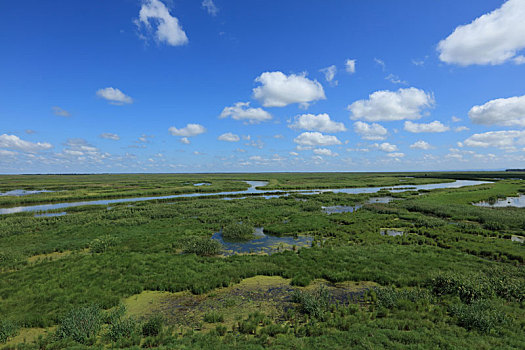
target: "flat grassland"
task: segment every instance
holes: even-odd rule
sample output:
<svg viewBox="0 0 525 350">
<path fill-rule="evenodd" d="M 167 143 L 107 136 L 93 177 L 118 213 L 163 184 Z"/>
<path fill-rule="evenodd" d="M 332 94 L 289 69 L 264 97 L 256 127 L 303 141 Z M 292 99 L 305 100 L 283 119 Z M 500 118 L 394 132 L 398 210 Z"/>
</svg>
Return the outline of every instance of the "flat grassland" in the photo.
<svg viewBox="0 0 525 350">
<path fill-rule="evenodd" d="M 520 237 L 525 237 L 525 207 L 486 208 L 471 204 L 525 194 L 525 172 L 456 172 L 452 173 L 320 173 L 38 175 L 0 176 L 0 193 L 15 190 L 41 190 L 54 191 L 20 196 L 0 196 L 0 208 L 103 199 L 171 195 L 200 192 L 212 196 L 177 198 L 107 205 L 89 205 L 56 210 L 66 215 L 37 217 L 31 212 L 0 215 L 0 348 L 18 349 L 101 348 L 251 348 L 473 348 L 525 348 L 525 246 Z M 239 225 L 256 228 L 273 237 L 309 237 L 294 244 L 274 244 L 270 250 L 258 250 L 257 235 L 250 253 L 228 254 L 213 236 L 224 227 Z M 309 194 L 289 192 L 284 196 L 265 198 L 261 194 L 227 200 L 212 193 L 246 190 L 250 186 L 242 180 L 268 181 L 261 189 L 281 191 L 367 187 L 386 187 L 378 193 L 360 194 L 332 193 Z M 427 191 L 388 192 L 388 187 L 451 182 L 458 179 L 493 181 L 482 185 Z M 322 209 L 331 206 L 352 207 L 358 205 L 359 210 L 329 214 Z M 403 232 L 398 236 L 381 235 L 384 227 Z M 389 197 L 390 203 L 368 203 L 374 197 Z"/>
</svg>

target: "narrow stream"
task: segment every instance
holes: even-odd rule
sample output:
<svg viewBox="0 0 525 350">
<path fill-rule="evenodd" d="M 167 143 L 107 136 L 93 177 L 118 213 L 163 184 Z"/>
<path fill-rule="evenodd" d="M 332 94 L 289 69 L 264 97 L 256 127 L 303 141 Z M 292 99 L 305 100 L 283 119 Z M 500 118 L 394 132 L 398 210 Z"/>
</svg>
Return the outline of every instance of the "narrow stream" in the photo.
<svg viewBox="0 0 525 350">
<path fill-rule="evenodd" d="M 355 194 L 370 193 L 375 193 L 385 189 L 394 192 L 441 189 L 446 188 L 455 188 L 492 183 L 485 181 L 459 180 L 454 182 L 433 184 L 415 185 L 408 186 L 404 185 L 385 187 L 342 188 L 336 189 L 287 190 L 260 190 L 256 188 L 265 186 L 269 183 L 265 181 L 244 181 L 251 186 L 246 190 L 242 191 L 236 191 L 212 193 L 195 193 L 159 196 L 96 200 L 92 201 L 72 202 L 13 207 L 9 208 L 0 208 L 0 214 L 9 214 L 23 212 L 46 211 L 50 210 L 89 205 L 105 205 L 119 203 L 133 202 L 177 198 L 187 198 L 209 196 L 227 196 L 243 194 L 258 194 L 279 193 L 279 195 L 267 196 L 267 198 L 286 195 L 291 192 L 305 194 L 317 194 L 327 192 Z"/>
</svg>

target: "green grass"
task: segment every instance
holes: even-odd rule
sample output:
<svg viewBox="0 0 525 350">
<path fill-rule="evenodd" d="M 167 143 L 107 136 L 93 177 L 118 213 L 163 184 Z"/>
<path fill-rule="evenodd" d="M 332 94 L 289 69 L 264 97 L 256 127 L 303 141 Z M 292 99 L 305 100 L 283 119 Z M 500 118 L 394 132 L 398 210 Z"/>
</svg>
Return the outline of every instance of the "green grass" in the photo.
<svg viewBox="0 0 525 350">
<path fill-rule="evenodd" d="M 431 191 L 420 195 L 412 192 L 393 194 L 402 200 L 386 204 L 369 204 L 357 212 L 327 215 L 320 208 L 329 205 L 353 205 L 364 202 L 373 195 L 325 194 L 304 196 L 297 194 L 268 200 L 258 197 L 227 201 L 216 198 L 188 198 L 166 201 L 138 202 L 131 207 L 117 203 L 109 212 L 105 206 L 87 206 L 67 209 L 68 214 L 62 217 L 34 218 L 30 212 L 0 216 L 0 324 L 13 325 L 9 329 L 59 326 L 89 305 L 97 305 L 102 311 L 114 308 L 125 299 L 145 291 L 190 292 L 203 297 L 204 293 L 234 284 L 253 276 L 281 276 L 292 280 L 292 286 L 304 286 L 319 278 L 335 283 L 347 281 L 371 281 L 388 288 L 369 295 L 358 304 L 347 306 L 325 301 L 317 294 L 305 294 L 290 304 L 285 318 L 268 315 L 243 315 L 232 328 L 215 327 L 210 331 L 178 332 L 176 323 L 163 325 L 155 332 L 141 335 L 142 325 L 124 317 L 113 326 L 103 324 L 94 338 L 90 333 L 79 343 L 120 346 L 148 345 L 194 348 L 324 348 L 354 346 L 358 348 L 388 347 L 395 348 L 523 348 L 524 316 L 524 245 L 510 240 L 510 234 L 525 235 L 525 208 L 477 208 L 469 203 L 496 197 L 514 195 L 525 188 L 521 181 L 507 180 L 481 186 Z M 239 180 L 268 180 L 270 188 L 313 188 L 323 184 L 329 187 L 380 186 L 406 183 L 404 176 L 416 176 L 414 183 L 435 182 L 428 174 L 255 174 L 169 175 L 3 176 L 2 189 L 30 188 L 67 189 L 64 193 L 35 195 L 34 199 L 5 199 L 4 204 L 19 204 L 16 200 L 52 201 L 84 196 L 123 196 L 169 191 L 246 189 L 247 185 Z M 212 234 L 233 225 L 235 234 L 253 233 L 253 227 L 263 227 L 266 233 L 291 236 L 306 234 L 314 237 L 313 247 L 269 255 L 217 256 L 221 249 L 211 238 Z M 434 173 L 434 177 L 480 179 L 504 176 L 493 173 Z M 42 340 L 49 347 L 71 346 L 71 335 L 61 340 L 50 336 Z M 398 237 L 380 236 L 383 226 L 403 229 L 405 235 Z M 203 322 L 219 322 L 232 316 L 210 312 Z M 192 188 L 195 182 L 211 182 L 211 186 Z M 105 336 L 111 327 L 113 336 Z M 164 309 L 167 315 L 176 310 Z"/>
</svg>

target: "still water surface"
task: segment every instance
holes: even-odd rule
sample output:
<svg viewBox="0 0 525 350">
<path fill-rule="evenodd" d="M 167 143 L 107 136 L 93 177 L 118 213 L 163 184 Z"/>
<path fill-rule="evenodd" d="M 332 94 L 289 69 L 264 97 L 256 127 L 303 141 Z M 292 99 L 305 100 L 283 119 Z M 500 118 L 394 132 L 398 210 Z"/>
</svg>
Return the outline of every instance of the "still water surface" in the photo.
<svg viewBox="0 0 525 350">
<path fill-rule="evenodd" d="M 397 192 L 451 188 L 456 188 L 490 183 L 492 182 L 467 180 L 458 180 L 453 182 L 445 183 L 417 185 L 407 187 L 403 185 L 386 187 L 341 188 L 337 189 L 307 190 L 294 190 L 290 191 L 257 189 L 257 187 L 263 187 L 269 183 L 265 181 L 244 181 L 250 185 L 248 190 L 211 193 L 195 193 L 148 197 L 142 197 L 98 200 L 77 202 L 70 202 L 27 206 L 23 206 L 8 208 L 0 208 L 0 214 L 8 214 L 24 212 L 46 211 L 56 209 L 89 205 L 106 205 L 120 203 L 144 201 L 177 198 L 186 198 L 208 196 L 226 196 L 244 194 L 261 194 L 276 193 L 276 195 L 266 195 L 267 198 L 278 196 L 287 195 L 287 192 L 291 192 L 305 194 L 317 194 L 327 192 L 355 194 L 368 193 L 376 193 L 383 189 L 386 189 L 392 192 Z"/>
</svg>

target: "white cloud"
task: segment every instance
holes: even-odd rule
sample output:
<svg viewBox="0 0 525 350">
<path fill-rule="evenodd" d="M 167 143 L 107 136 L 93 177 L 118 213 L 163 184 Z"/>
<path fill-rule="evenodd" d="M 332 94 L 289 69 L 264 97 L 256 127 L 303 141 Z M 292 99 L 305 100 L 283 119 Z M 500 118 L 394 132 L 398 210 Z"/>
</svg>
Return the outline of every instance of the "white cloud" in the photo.
<svg viewBox="0 0 525 350">
<path fill-rule="evenodd" d="M 359 134 L 360 134 L 362 139 L 369 140 L 385 140 L 388 133 L 387 129 L 379 124 L 375 123 L 370 124 L 358 121 L 353 124 L 354 126 L 354 131 Z"/>
<path fill-rule="evenodd" d="M 149 31 L 154 30 L 153 26 L 156 26 L 155 37 L 159 42 L 164 42 L 172 46 L 177 46 L 186 44 L 188 41 L 186 34 L 180 25 L 178 19 L 172 16 L 166 6 L 160 0 L 144 0 L 139 13 L 139 19 L 135 22 L 139 28 L 143 25 Z"/>
<path fill-rule="evenodd" d="M 393 158 L 401 158 L 405 156 L 405 154 L 403 153 L 396 152 L 398 153 L 388 153 L 387 156 Z"/>
<path fill-rule="evenodd" d="M 338 156 L 338 154 L 333 152 L 329 149 L 325 148 L 318 148 L 313 150 L 313 153 L 317 155 L 327 156 L 331 156 L 333 157 Z"/>
<path fill-rule="evenodd" d="M 98 96 L 107 100 L 112 104 L 117 105 L 129 104 L 133 103 L 133 99 L 130 97 L 124 94 L 121 90 L 111 87 L 106 87 L 108 88 L 100 89 L 96 92 L 97 96 Z"/>
<path fill-rule="evenodd" d="M 410 148 L 413 149 L 428 150 L 433 148 L 430 144 L 425 141 L 421 140 L 417 141 L 414 144 L 410 145 Z"/>
<path fill-rule="evenodd" d="M 525 0 L 509 0 L 499 8 L 474 20 L 470 24 L 458 26 L 453 33 L 439 43 L 437 48 L 440 53 L 439 59 L 447 63 L 452 63 L 464 66 L 475 64 L 480 65 L 497 65 L 512 59 L 518 64 L 522 61 L 521 56 L 516 56 L 519 51 L 525 48 Z"/>
<path fill-rule="evenodd" d="M 202 7 L 206 9 L 209 14 L 213 16 L 216 16 L 219 11 L 219 10 L 213 1 L 214 0 L 203 0 L 202 3 Z"/>
<path fill-rule="evenodd" d="M 50 143 L 44 142 L 38 142 L 36 143 L 20 139 L 18 136 L 14 135 L 2 134 L 0 137 L 0 148 L 4 148 L 22 151 L 24 152 L 33 153 L 49 149 L 53 147 Z"/>
<path fill-rule="evenodd" d="M 394 91 L 380 90 L 369 95 L 369 99 L 365 100 L 358 100 L 347 107 L 352 113 L 351 119 L 363 119 L 369 121 L 392 121 L 408 119 L 417 119 L 421 118 L 421 113 L 423 109 L 432 107 L 434 104 L 434 99 L 432 95 L 422 90 L 412 87 Z"/>
<path fill-rule="evenodd" d="M 288 76 L 279 71 L 274 72 L 264 72 L 254 80 L 262 85 L 253 89 L 253 97 L 258 100 L 266 107 L 283 107 L 295 103 L 299 103 L 302 107 L 307 107 L 309 103 L 317 100 L 326 99 L 323 87 L 317 80 L 313 81 L 307 78 L 305 74 L 299 75 L 292 74 Z"/>
<path fill-rule="evenodd" d="M 426 123 L 415 123 L 410 121 L 406 121 L 404 124 L 404 129 L 409 132 L 416 133 L 424 133 L 422 132 L 435 133 L 444 132 L 450 130 L 450 128 L 449 127 L 444 125 L 440 122 L 436 120 L 430 123 L 424 124 Z"/>
<path fill-rule="evenodd" d="M 53 112 L 56 116 L 66 117 L 70 117 L 71 115 L 71 113 L 63 109 L 62 108 L 57 106 L 53 106 L 52 108 Z"/>
<path fill-rule="evenodd" d="M 380 59 L 376 58 L 374 58 L 374 62 L 382 67 L 382 70 L 385 71 L 386 69 L 386 65 L 384 61 Z"/>
<path fill-rule="evenodd" d="M 174 127 L 173 126 L 168 129 L 172 136 L 178 136 L 189 137 L 196 136 L 205 132 L 207 132 L 206 131 L 205 127 L 199 124 L 190 124 L 192 123 L 188 124 L 183 128 L 178 129 Z"/>
<path fill-rule="evenodd" d="M 339 83 L 336 81 L 334 81 L 335 76 L 337 71 L 337 67 L 334 65 L 332 65 L 330 66 L 319 70 L 324 74 L 325 78 L 325 80 L 333 85 L 337 85 Z"/>
<path fill-rule="evenodd" d="M 391 74 L 390 74 L 384 78 L 387 80 L 393 83 L 394 84 L 408 85 L 408 82 L 400 79 L 397 75 Z"/>
<path fill-rule="evenodd" d="M 356 67 L 356 60 L 354 59 L 347 59 L 345 62 L 345 68 L 346 72 L 350 73 L 351 74 L 355 73 Z"/>
<path fill-rule="evenodd" d="M 325 135 L 321 133 L 317 132 L 305 132 L 294 138 L 294 142 L 302 146 L 324 146 L 341 144 L 341 143 L 336 136 L 329 135 Z"/>
<path fill-rule="evenodd" d="M 271 114 L 261 108 L 249 108 L 250 102 L 237 102 L 233 106 L 224 108 L 219 117 L 220 118 L 226 118 L 230 116 L 232 119 L 245 121 L 246 123 L 253 124 L 258 124 L 258 123 L 271 120 L 272 118 Z"/>
<path fill-rule="evenodd" d="M 9 157 L 17 155 L 17 152 L 15 152 L 7 150 L 0 149 L 0 157 Z"/>
<path fill-rule="evenodd" d="M 237 135 L 230 132 L 222 134 L 218 138 L 218 140 L 222 141 L 231 142 L 238 142 L 240 139 L 241 138 Z"/>
<path fill-rule="evenodd" d="M 473 123 L 486 125 L 519 126 L 525 126 L 525 94 L 524 96 L 494 99 L 480 106 L 476 106 L 472 107 L 468 114 L 470 119 Z"/>
<path fill-rule="evenodd" d="M 462 119 L 455 116 L 452 116 L 451 120 L 453 121 L 451 122 L 460 122 Z"/>
<path fill-rule="evenodd" d="M 104 139 L 108 139 L 117 141 L 120 140 L 120 136 L 116 134 L 112 133 L 104 133 L 100 134 L 100 137 Z"/>
<path fill-rule="evenodd" d="M 316 115 L 312 114 L 306 114 L 300 115 L 295 117 L 293 123 L 289 125 L 290 128 L 295 129 L 300 129 L 312 131 L 329 132 L 327 133 L 341 132 L 346 131 L 344 124 L 340 122 L 336 122 L 331 120 L 329 115 L 325 113 Z"/>
<path fill-rule="evenodd" d="M 467 131 L 470 130 L 468 127 L 464 126 L 461 126 L 454 128 L 454 131 L 457 132 Z"/>
<path fill-rule="evenodd" d="M 192 142 L 186 137 L 182 137 L 180 140 L 181 143 L 185 144 L 189 144 Z"/>
<path fill-rule="evenodd" d="M 462 144 L 471 147 L 494 147 L 504 149 L 514 149 L 518 145 L 525 145 L 525 131 L 510 130 L 508 131 L 492 131 L 484 133 L 479 134 L 475 134 L 466 139 Z"/>
<path fill-rule="evenodd" d="M 391 144 L 387 142 L 379 144 L 374 144 L 374 148 L 375 147 L 384 152 L 394 152 L 398 150 L 398 149 L 397 145 Z"/>
<path fill-rule="evenodd" d="M 291 152 L 288 153 L 292 156 L 299 156 L 299 153 L 291 151 Z"/>
</svg>

